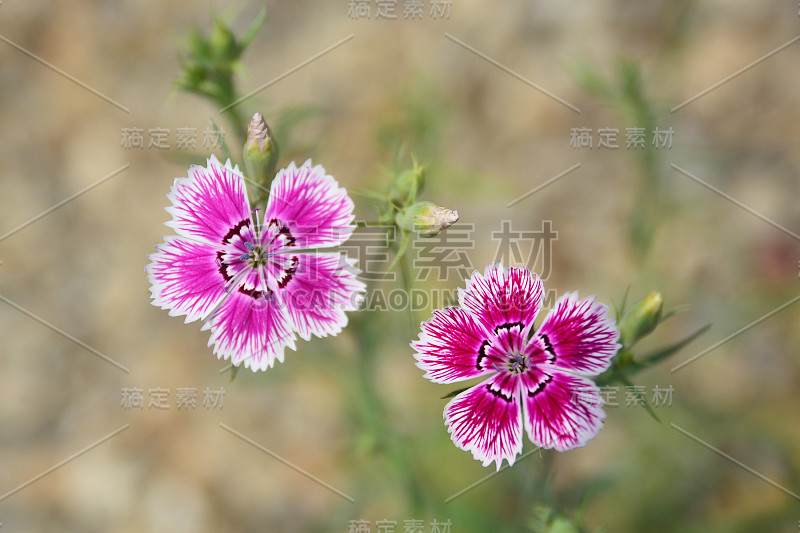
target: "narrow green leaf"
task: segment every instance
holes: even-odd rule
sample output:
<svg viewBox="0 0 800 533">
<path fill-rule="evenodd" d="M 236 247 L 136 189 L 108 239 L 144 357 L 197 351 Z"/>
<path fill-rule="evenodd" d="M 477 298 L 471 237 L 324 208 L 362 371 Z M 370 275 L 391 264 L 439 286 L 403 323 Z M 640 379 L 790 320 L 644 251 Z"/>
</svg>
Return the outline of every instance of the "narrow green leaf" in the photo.
<svg viewBox="0 0 800 533">
<path fill-rule="evenodd" d="M 617 100 L 616 88 L 603 77 L 600 73 L 587 63 L 580 62 L 572 65 L 570 69 L 573 77 L 583 89 L 599 97 L 612 101 Z"/>
<path fill-rule="evenodd" d="M 631 390 L 642 403 L 647 411 L 657 422 L 661 423 L 661 421 L 657 415 L 644 396 L 634 388 L 634 386 L 624 375 L 620 374 L 619 379 L 622 383 L 631 389 Z"/>
<path fill-rule="evenodd" d="M 240 42 L 240 49 L 243 51 L 252 41 L 258 33 L 266 20 L 267 14 L 267 8 L 263 7 L 248 29 Z"/>
<path fill-rule="evenodd" d="M 630 285 L 627 285 L 624 294 L 618 307 L 616 303 L 613 303 L 615 309 L 616 321 L 619 322 L 625 311 L 626 306 L 630 288 Z"/>
<path fill-rule="evenodd" d="M 466 387 L 464 388 L 455 390 L 441 397 L 441 399 L 448 399 L 454 397 L 462 392 L 463 392 L 469 389 L 471 387 Z"/>
<path fill-rule="evenodd" d="M 234 164 L 237 164 L 233 157 L 225 139 L 224 134 L 221 137 L 221 148 L 223 155 L 226 159 L 230 159 Z M 213 119 L 210 119 L 210 122 L 215 131 L 223 131 L 216 123 Z"/>
<path fill-rule="evenodd" d="M 682 340 L 666 348 L 660 349 L 641 358 L 640 364 L 645 365 L 651 365 L 669 357 L 679 351 L 698 337 L 710 329 L 711 325 L 710 322 Z"/>
<path fill-rule="evenodd" d="M 386 202 L 385 196 L 381 194 L 371 190 L 358 188 L 348 187 L 348 192 L 369 199 L 376 201 L 381 203 Z"/>
<path fill-rule="evenodd" d="M 403 234 L 402 241 L 400 246 L 396 253 L 394 258 L 387 270 L 384 276 L 388 276 L 394 269 L 402 258 L 405 253 L 409 243 L 411 239 L 411 233 L 402 229 Z"/>
<path fill-rule="evenodd" d="M 691 306 L 687 305 L 683 305 L 672 309 L 662 314 L 660 321 L 660 323 L 671 317 L 676 315 L 687 311 L 691 309 Z"/>
</svg>

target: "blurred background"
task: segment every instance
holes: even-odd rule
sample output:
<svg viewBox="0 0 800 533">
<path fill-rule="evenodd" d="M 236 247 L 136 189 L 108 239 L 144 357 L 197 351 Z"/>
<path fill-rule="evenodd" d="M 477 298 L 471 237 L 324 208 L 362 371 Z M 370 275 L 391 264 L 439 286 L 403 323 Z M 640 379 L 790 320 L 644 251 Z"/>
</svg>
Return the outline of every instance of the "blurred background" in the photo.
<svg viewBox="0 0 800 533">
<path fill-rule="evenodd" d="M 796 531 L 800 518 L 799 307 L 791 305 L 798 294 L 800 129 L 799 22 L 796 1 L 605 1 L 565 4 L 552 0 L 508 1 L 501 7 L 474 0 L 396 2 L 100 1 L 29 2 L 4 0 L 0 4 L 0 297 L 0 520 L 2 531 L 241 532 L 348 531 L 604 531 L 701 532 Z M 267 373 L 240 372 L 233 382 L 207 346 L 208 333 L 151 305 L 143 268 L 167 229 L 166 192 L 190 163 L 221 152 L 205 131 L 221 129 L 235 156 L 241 153 L 241 131 L 214 103 L 176 88 L 190 31 L 207 36 L 218 16 L 240 37 L 266 5 L 269 13 L 233 75 L 240 95 L 270 85 L 235 107 L 243 118 L 263 112 L 282 148 L 278 168 L 313 157 L 346 188 L 386 191 L 390 173 L 411 167 L 411 153 L 427 170 L 424 198 L 460 211 L 459 226 L 408 249 L 416 290 L 443 300 L 382 306 L 373 296 L 339 337 L 303 342 Z M 586 447 L 566 453 L 536 452 L 462 493 L 493 472 L 453 445 L 442 422 L 443 398 L 456 388 L 424 381 L 408 346 L 433 308 L 445 305 L 471 271 L 497 259 L 537 270 L 554 295 L 574 289 L 612 305 L 629 289 L 632 302 L 657 289 L 668 307 L 690 306 L 639 344 L 637 354 L 676 341 L 711 322 L 711 330 L 670 359 L 634 376 L 659 420 L 629 399 L 624 385 L 608 390 L 605 427 Z M 399 278 L 372 281 L 371 295 L 403 291 Z M 359 220 L 377 219 L 370 200 L 354 195 Z M 784 48 L 700 97 L 702 92 L 787 43 Z M 744 328 L 749 328 L 685 366 L 676 366 Z M 347 253 L 363 254 L 368 235 Z M 644 130 L 644 148 L 627 141 Z M 372 272 L 389 267 L 377 258 Z M 143 404 L 129 404 L 138 389 Z"/>
</svg>

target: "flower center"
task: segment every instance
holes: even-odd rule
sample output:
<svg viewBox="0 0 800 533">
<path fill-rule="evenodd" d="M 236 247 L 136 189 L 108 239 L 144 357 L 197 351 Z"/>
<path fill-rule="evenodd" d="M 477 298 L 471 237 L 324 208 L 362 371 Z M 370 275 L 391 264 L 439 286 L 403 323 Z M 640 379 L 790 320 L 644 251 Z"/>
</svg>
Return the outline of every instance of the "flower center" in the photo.
<svg viewBox="0 0 800 533">
<path fill-rule="evenodd" d="M 244 242 L 245 247 L 249 250 L 249 254 L 244 254 L 239 257 L 240 260 L 247 261 L 249 265 L 254 268 L 257 268 L 267 263 L 267 259 L 275 254 L 266 251 L 259 246 L 254 246 L 249 240 Z"/>
<path fill-rule="evenodd" d="M 514 374 L 519 374 L 525 372 L 528 368 L 528 363 L 527 356 L 523 354 L 515 353 L 509 353 L 507 361 L 509 371 Z"/>
</svg>

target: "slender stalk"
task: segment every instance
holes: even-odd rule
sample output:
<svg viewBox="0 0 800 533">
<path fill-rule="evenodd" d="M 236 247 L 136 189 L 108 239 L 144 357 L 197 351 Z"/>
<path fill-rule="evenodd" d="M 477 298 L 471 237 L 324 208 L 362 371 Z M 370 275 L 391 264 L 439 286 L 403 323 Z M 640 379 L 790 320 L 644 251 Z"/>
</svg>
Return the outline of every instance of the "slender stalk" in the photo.
<svg viewBox="0 0 800 533">
<path fill-rule="evenodd" d="M 397 435 L 393 435 L 388 419 L 388 412 L 378 388 L 377 370 L 378 362 L 376 355 L 380 352 L 380 332 L 385 330 L 385 326 L 377 322 L 375 314 L 360 318 L 354 326 L 358 348 L 358 360 L 355 374 L 357 379 L 357 409 L 360 413 L 368 435 L 377 444 L 377 448 L 384 453 L 399 477 L 403 479 L 410 507 L 414 516 L 421 516 L 426 507 L 425 497 L 414 466 L 409 456 L 408 449 Z"/>
</svg>

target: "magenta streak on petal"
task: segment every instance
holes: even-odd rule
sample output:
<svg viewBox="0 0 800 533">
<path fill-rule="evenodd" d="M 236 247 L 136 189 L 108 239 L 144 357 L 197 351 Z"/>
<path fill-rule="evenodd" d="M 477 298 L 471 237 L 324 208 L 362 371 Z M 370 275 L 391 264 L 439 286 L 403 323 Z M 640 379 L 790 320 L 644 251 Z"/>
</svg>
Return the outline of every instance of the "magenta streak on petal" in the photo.
<svg viewBox="0 0 800 533">
<path fill-rule="evenodd" d="M 468 311 L 482 323 L 489 331 L 497 332 L 501 329 L 517 327 L 525 332 L 529 331 L 540 309 L 543 290 L 541 279 L 524 267 L 510 267 L 504 268 L 498 263 L 492 263 L 486 267 L 485 274 L 475 272 L 470 280 L 468 280 L 466 289 L 459 289 L 459 299 L 461 307 Z"/>
<path fill-rule="evenodd" d="M 248 219 L 239 223 L 228 231 L 222 241 L 223 245 L 217 248 L 215 260 L 220 273 L 227 283 L 232 279 L 240 272 L 252 268 L 249 264 L 249 259 L 253 246 L 251 241 L 255 241 L 255 236 L 253 232 L 251 221 Z"/>
<path fill-rule="evenodd" d="M 422 330 L 417 341 L 411 343 L 412 348 L 416 351 L 417 366 L 426 372 L 425 377 L 436 383 L 452 383 L 486 375 L 494 371 L 493 364 L 499 362 L 487 358 L 493 336 L 468 313 L 456 306 L 434 311 L 432 318 L 422 324 Z"/>
<path fill-rule="evenodd" d="M 177 178 L 169 195 L 172 205 L 166 209 L 174 217 L 167 225 L 174 228 L 178 234 L 192 238 L 198 238 L 210 243 L 219 243 L 225 234 L 239 222 L 250 218 L 248 202 L 242 176 L 235 170 L 223 166 L 212 156 L 209 160 L 208 167 L 192 166 L 189 171 L 189 178 Z"/>
<path fill-rule="evenodd" d="M 343 188 L 338 187 L 337 183 L 332 177 L 325 174 L 325 170 L 321 166 L 311 167 L 310 161 L 298 168 L 292 163 L 289 167 L 279 172 L 272 184 L 264 220 L 277 219 L 288 228 L 294 240 L 292 244 L 301 249 L 335 246 L 345 241 L 353 231 L 353 204 Z"/>
<path fill-rule="evenodd" d="M 171 236 L 165 238 L 165 242 L 157 247 L 158 251 L 150 256 L 151 263 L 145 269 L 149 276 L 154 303 L 164 309 L 170 309 L 170 316 L 186 315 L 186 323 L 200 318 L 221 301 L 225 294 L 224 279 L 217 266 L 214 248 L 209 245 Z"/>
<path fill-rule="evenodd" d="M 238 291 L 243 294 L 248 296 L 254 299 L 257 299 L 271 296 L 272 292 L 270 289 L 263 290 L 260 288 L 246 288 L 243 286 L 239 286 Z"/>
<path fill-rule="evenodd" d="M 512 366 L 519 366 L 521 371 L 530 366 L 526 352 L 525 339 L 521 331 L 517 328 L 510 329 L 501 329 L 492 341 L 491 345 L 486 351 L 487 358 L 491 361 L 492 367 L 495 371 L 503 371 L 510 370 Z"/>
<path fill-rule="evenodd" d="M 614 323 L 606 316 L 607 308 L 595 302 L 593 298 L 578 300 L 577 293 L 568 293 L 561 297 L 548 315 L 535 335 L 544 350 L 550 354 L 549 364 L 562 369 L 588 375 L 598 374 L 610 366 L 612 358 L 619 348 L 617 343 L 618 331 Z"/>
<path fill-rule="evenodd" d="M 263 296 L 263 277 L 259 270 L 251 270 L 209 319 L 206 327 L 212 329 L 210 344 L 215 344 L 215 352 L 220 358 L 230 359 L 233 364 L 243 363 L 247 367 L 262 370 L 272 366 L 275 360 L 282 361 L 285 346 L 294 349 L 294 336 L 291 330 L 291 324 L 285 307 L 273 293 Z"/>
<path fill-rule="evenodd" d="M 364 291 L 365 285 L 356 279 L 356 274 L 349 262 L 345 262 L 339 253 L 298 254 L 293 256 L 274 256 L 284 260 L 283 278 L 278 281 L 282 298 L 287 307 L 295 329 L 301 338 L 308 340 L 311 334 L 321 337 L 332 334 L 337 334 L 347 323 L 346 311 L 355 310 L 358 306 L 359 300 L 358 295 Z"/>
<path fill-rule="evenodd" d="M 458 395 L 445 408 L 445 421 L 454 443 L 462 449 L 471 451 L 476 459 L 482 461 L 484 466 L 496 461 L 498 470 L 504 458 L 511 465 L 522 449 L 522 418 L 519 400 L 519 377 L 508 374 L 500 373 Z"/>
<path fill-rule="evenodd" d="M 262 237 L 262 245 L 272 253 L 277 253 L 282 251 L 286 248 L 296 248 L 296 240 L 287 225 L 279 220 L 274 218 L 269 221 Z"/>
<path fill-rule="evenodd" d="M 487 340 L 483 340 L 480 345 L 477 355 L 478 355 L 475 366 L 476 370 L 480 372 L 493 368 L 492 363 L 496 364 L 500 361 L 495 361 L 487 360 L 488 356 L 487 351 L 491 345 L 491 341 Z"/>
<path fill-rule="evenodd" d="M 233 238 L 237 237 L 241 240 L 247 242 L 245 237 L 242 234 L 243 229 L 249 229 L 252 223 L 251 219 L 247 218 L 242 220 L 238 222 L 232 227 L 229 230 L 223 237 L 220 242 L 223 244 L 229 244 Z"/>
<path fill-rule="evenodd" d="M 539 333 L 538 338 L 542 340 L 543 346 L 543 350 L 548 356 L 548 362 L 552 364 L 557 360 L 557 354 L 547 334 L 543 333 Z"/>
<path fill-rule="evenodd" d="M 241 257 L 235 256 L 232 257 L 224 251 L 217 251 L 215 261 L 218 267 L 218 270 L 222 276 L 225 282 L 231 281 L 236 274 L 240 272 L 246 267 L 246 263 Z"/>
<path fill-rule="evenodd" d="M 529 338 L 524 349 L 526 355 L 531 367 L 538 367 L 542 365 L 548 365 L 555 361 L 555 357 L 543 340 L 536 333 Z"/>
<path fill-rule="evenodd" d="M 272 295 L 272 291 L 265 286 L 262 269 L 255 269 L 248 267 L 247 272 L 243 279 L 238 284 L 236 290 L 240 293 L 254 299 L 264 298 L 268 298 Z"/>
<path fill-rule="evenodd" d="M 597 386 L 588 379 L 555 371 L 549 373 L 532 371 L 523 378 L 523 390 L 525 427 L 529 437 L 535 444 L 544 448 L 554 448 L 560 452 L 582 446 L 594 437 L 602 426 L 602 421 L 605 417 L 602 407 L 602 401 Z"/>
<path fill-rule="evenodd" d="M 299 260 L 298 256 L 292 256 L 284 267 L 283 272 L 281 276 L 277 281 L 278 287 L 282 289 L 290 282 L 297 271 Z"/>
<path fill-rule="evenodd" d="M 536 367 L 532 367 L 523 378 L 524 391 L 529 399 L 543 392 L 547 385 L 553 381 L 553 375 L 541 370 Z"/>
<path fill-rule="evenodd" d="M 230 279 L 226 281 L 223 288 L 224 290 L 224 295 L 217 304 L 201 317 L 205 322 L 205 323 L 202 329 L 207 329 L 211 326 L 208 318 L 213 316 L 231 294 L 238 291 L 243 281 L 251 273 L 252 268 L 242 262 L 241 264 L 237 266 L 245 265 L 236 271 Z"/>
</svg>

